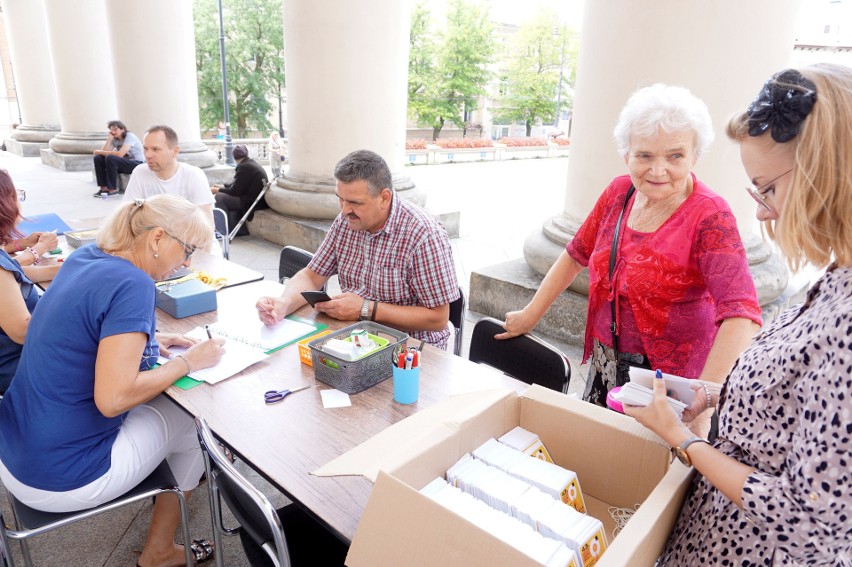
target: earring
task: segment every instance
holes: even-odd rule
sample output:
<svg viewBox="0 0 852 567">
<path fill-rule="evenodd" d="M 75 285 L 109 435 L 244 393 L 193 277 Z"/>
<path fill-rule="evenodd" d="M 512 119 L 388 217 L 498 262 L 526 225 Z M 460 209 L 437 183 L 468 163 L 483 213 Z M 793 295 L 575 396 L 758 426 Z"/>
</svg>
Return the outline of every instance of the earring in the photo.
<svg viewBox="0 0 852 567">
<path fill-rule="evenodd" d="M 153 255 L 154 258 L 158 258 L 159 257 L 158 252 L 155 251 L 155 253 Z"/>
</svg>

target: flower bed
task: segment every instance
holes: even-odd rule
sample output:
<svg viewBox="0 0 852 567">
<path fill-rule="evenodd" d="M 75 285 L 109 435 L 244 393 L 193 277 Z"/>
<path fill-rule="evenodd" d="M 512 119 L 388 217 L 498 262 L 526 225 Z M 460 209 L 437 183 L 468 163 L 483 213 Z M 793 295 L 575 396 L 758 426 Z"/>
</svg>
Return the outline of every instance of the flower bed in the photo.
<svg viewBox="0 0 852 567">
<path fill-rule="evenodd" d="M 491 139 L 487 138 L 448 138 L 444 139 L 438 139 L 433 143 L 443 149 L 483 148 L 489 148 L 493 147 L 493 143 Z"/>
<path fill-rule="evenodd" d="M 552 140 L 552 142 L 560 146 L 570 146 L 571 143 L 570 138 L 562 136 Z"/>
<path fill-rule="evenodd" d="M 506 145 L 508 147 L 528 147 L 547 146 L 547 142 L 545 138 L 537 137 L 505 137 L 500 139 L 496 142 Z"/>
<path fill-rule="evenodd" d="M 427 145 L 430 144 L 430 141 L 425 139 L 407 139 L 406 142 L 406 150 L 423 150 L 427 149 Z"/>
</svg>

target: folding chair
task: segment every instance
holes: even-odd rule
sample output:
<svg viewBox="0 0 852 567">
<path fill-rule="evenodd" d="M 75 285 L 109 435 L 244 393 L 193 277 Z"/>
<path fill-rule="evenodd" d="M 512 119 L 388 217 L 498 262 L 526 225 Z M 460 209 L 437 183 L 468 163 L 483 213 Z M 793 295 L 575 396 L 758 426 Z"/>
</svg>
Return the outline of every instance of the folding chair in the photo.
<svg viewBox="0 0 852 567">
<path fill-rule="evenodd" d="M 237 233 L 253 212 L 257 205 L 264 197 L 268 189 L 277 181 L 277 177 L 275 177 L 266 183 L 261 191 L 240 220 L 236 224 L 228 235 L 228 240 L 233 240 Z"/>
<path fill-rule="evenodd" d="M 222 567 L 224 563 L 221 541 L 223 534 L 237 535 L 240 531 L 263 550 L 276 567 L 287 567 L 291 565 L 342 565 L 346 550 L 346 546 L 323 528 L 311 517 L 293 504 L 277 512 L 266 497 L 245 478 L 226 457 L 206 421 L 198 416 L 195 421 L 199 439 L 204 455 L 214 540 L 217 552 L 215 556 L 217 566 Z M 225 528 L 222 515 L 222 499 L 240 524 L 240 528 Z M 292 529 L 294 534 L 289 543 L 286 533 Z"/>
<path fill-rule="evenodd" d="M 222 243 L 223 256 L 226 260 L 229 259 L 229 253 L 230 241 L 228 227 L 228 218 L 226 213 L 223 209 L 213 208 L 213 214 L 216 240 Z"/>
<path fill-rule="evenodd" d="M 476 323 L 472 334 L 468 358 L 472 361 L 489 365 L 517 379 L 530 384 L 538 384 L 551 389 L 567 393 L 571 370 L 567 358 L 556 348 L 531 334 L 527 334 L 504 340 L 497 340 L 493 336 L 506 331 L 501 322 L 493 318 L 485 317 Z"/>
<path fill-rule="evenodd" d="M 183 492 L 179 489 L 167 462 L 163 461 L 151 474 L 138 485 L 120 497 L 96 507 L 80 511 L 65 513 L 55 513 L 39 511 L 29 507 L 19 501 L 9 492 L 9 497 L 17 530 L 7 529 L 0 513 L 0 560 L 6 552 L 8 567 L 14 567 L 13 559 L 8 549 L 8 540 L 19 540 L 21 547 L 24 564 L 28 567 L 33 565 L 29 549 L 28 539 L 39 535 L 139 501 L 143 501 L 164 493 L 173 493 L 178 497 L 180 508 L 182 533 L 185 544 L 185 556 L 187 565 L 192 565 L 193 559 L 189 543 L 191 543 L 188 525 L 188 514 L 186 501 Z M 6 567 L 4 563 L 0 562 L 0 566 Z"/>
<path fill-rule="evenodd" d="M 459 298 L 450 304 L 449 322 L 454 326 L 454 355 L 461 356 L 462 336 L 465 307 L 466 305 L 464 291 L 459 287 Z"/>
</svg>

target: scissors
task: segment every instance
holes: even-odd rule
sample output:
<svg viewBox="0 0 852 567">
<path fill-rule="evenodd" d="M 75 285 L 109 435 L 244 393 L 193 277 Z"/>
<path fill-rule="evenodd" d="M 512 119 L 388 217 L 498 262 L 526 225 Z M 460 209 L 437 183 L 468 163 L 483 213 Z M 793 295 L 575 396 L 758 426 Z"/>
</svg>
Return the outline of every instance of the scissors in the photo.
<svg viewBox="0 0 852 567">
<path fill-rule="evenodd" d="M 280 390 L 272 390 L 265 392 L 264 396 L 266 404 L 273 404 L 281 401 L 291 394 L 297 392 L 304 390 L 310 387 L 310 385 L 304 385 L 296 388 Z"/>
</svg>

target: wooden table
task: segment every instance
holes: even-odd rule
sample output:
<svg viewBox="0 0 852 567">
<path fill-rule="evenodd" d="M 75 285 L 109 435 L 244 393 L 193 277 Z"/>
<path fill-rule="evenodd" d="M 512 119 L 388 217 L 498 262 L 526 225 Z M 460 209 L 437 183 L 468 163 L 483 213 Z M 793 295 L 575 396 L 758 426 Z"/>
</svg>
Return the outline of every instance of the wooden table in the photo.
<svg viewBox="0 0 852 567">
<path fill-rule="evenodd" d="M 404 406 L 392 401 L 392 379 L 387 380 L 363 392 L 351 396 L 352 407 L 325 410 L 319 392 L 330 387 L 314 379 L 313 369 L 300 363 L 296 346 L 292 344 L 239 374 L 215 385 L 203 384 L 187 391 L 172 387 L 165 393 L 192 415 L 205 417 L 218 437 L 246 462 L 290 498 L 308 510 L 344 541 L 351 542 L 373 484 L 361 476 L 317 477 L 309 473 L 404 418 L 445 399 L 453 393 L 481 388 L 507 387 L 522 391 L 529 386 L 500 373 L 430 346 L 424 350 L 418 403 Z M 218 297 L 219 311 L 179 320 L 175 320 L 158 310 L 158 329 L 171 332 L 186 332 L 199 325 L 214 322 L 230 310 L 253 309 L 258 296 L 281 293 L 283 286 L 274 282 L 265 281 L 220 291 Z M 268 390 L 295 387 L 306 383 L 316 386 L 292 395 L 282 402 L 272 405 L 264 404 L 263 393 Z M 318 314 L 309 307 L 304 307 L 296 315 L 339 328 L 347 324 Z"/>
</svg>

